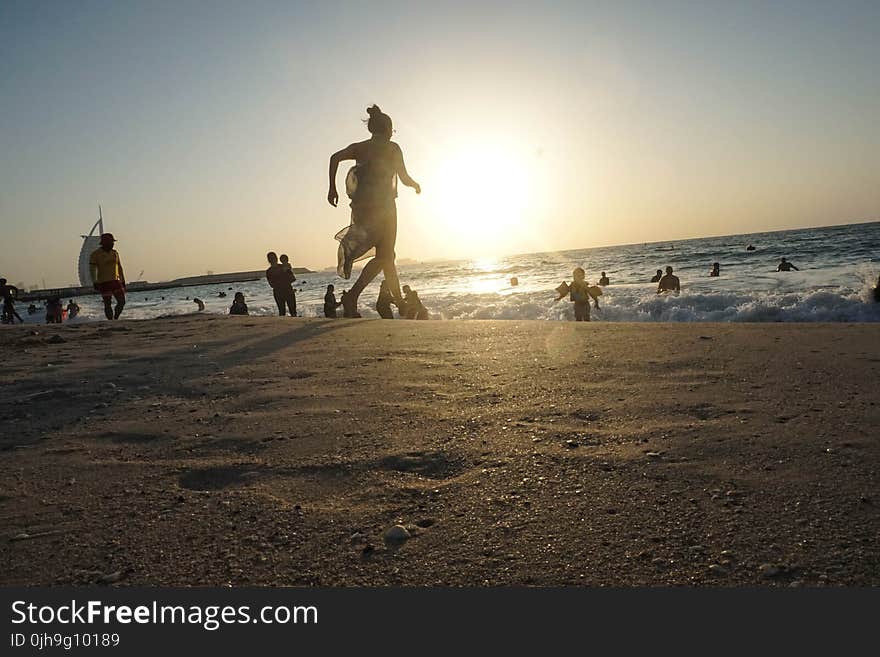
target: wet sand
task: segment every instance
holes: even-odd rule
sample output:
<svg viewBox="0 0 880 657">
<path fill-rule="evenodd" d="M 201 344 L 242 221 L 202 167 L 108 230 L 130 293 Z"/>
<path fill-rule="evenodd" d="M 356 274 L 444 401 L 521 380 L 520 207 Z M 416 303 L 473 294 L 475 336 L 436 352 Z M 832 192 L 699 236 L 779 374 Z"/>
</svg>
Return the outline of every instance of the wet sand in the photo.
<svg viewBox="0 0 880 657">
<path fill-rule="evenodd" d="M 584 324 L 532 321 L 427 322 L 190 316 L 174 319 L 51 327 L 5 327 L 1 330 L 3 419 L 0 440 L 0 584 L 219 585 L 880 585 L 880 394 L 880 325 Z M 382 535 L 395 524 L 406 526 L 410 539 L 386 544 Z"/>
</svg>

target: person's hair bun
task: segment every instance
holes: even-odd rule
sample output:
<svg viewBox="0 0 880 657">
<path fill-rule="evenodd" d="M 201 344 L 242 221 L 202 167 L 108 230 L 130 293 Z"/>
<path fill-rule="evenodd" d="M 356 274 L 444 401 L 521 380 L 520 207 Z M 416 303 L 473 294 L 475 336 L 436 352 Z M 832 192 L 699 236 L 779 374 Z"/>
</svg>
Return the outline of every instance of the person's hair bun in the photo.
<svg viewBox="0 0 880 657">
<path fill-rule="evenodd" d="M 382 114 L 381 110 L 378 105 L 375 104 L 367 108 L 367 112 L 370 117 L 378 116 Z"/>
</svg>

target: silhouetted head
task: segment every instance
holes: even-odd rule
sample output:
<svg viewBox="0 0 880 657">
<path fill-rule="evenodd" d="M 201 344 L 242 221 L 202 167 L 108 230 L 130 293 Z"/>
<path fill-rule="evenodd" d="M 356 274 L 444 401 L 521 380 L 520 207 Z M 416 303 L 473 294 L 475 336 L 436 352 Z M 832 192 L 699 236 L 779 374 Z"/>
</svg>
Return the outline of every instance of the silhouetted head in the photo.
<svg viewBox="0 0 880 657">
<path fill-rule="evenodd" d="M 782 256 L 781 261 L 783 263 L 787 262 L 787 260 L 784 256 L 783 258 Z"/>
<path fill-rule="evenodd" d="M 671 274 L 673 273 L 673 269 L 671 266 L 667 266 L 666 268 L 666 272 L 667 274 Z"/>
<path fill-rule="evenodd" d="M 574 280 L 579 281 L 583 281 L 585 278 L 585 271 L 582 267 L 578 267 L 573 270 L 573 276 Z"/>
<path fill-rule="evenodd" d="M 406 285 L 402 286 L 402 292 L 405 294 L 410 294 L 412 290 L 411 289 L 409 285 Z"/>
<path fill-rule="evenodd" d="M 381 109 L 375 104 L 367 108 L 367 113 L 369 117 L 367 121 L 367 127 L 370 133 L 377 137 L 382 137 L 390 140 L 393 130 L 391 117 L 381 111 Z"/>
<path fill-rule="evenodd" d="M 663 273 L 661 269 L 657 269 L 659 270 L 656 270 L 656 274 L 661 275 L 663 274 L 661 273 Z"/>
<path fill-rule="evenodd" d="M 334 292 L 335 288 L 336 287 L 332 284 L 328 284 L 327 289 L 328 292 Z"/>
<path fill-rule="evenodd" d="M 606 276 L 606 272 L 604 271 L 602 271 L 601 274 L 602 277 L 605 277 Z"/>
<path fill-rule="evenodd" d="M 115 237 L 110 233 L 103 233 L 100 238 L 100 243 L 101 247 L 108 250 L 113 248 L 115 241 Z"/>
<path fill-rule="evenodd" d="M 282 254 L 280 257 L 280 262 L 286 264 L 289 262 L 289 256 L 286 254 Z"/>
<path fill-rule="evenodd" d="M 268 252 L 266 257 L 267 257 L 268 262 L 271 264 L 276 264 L 278 261 L 278 257 L 276 253 L 274 252 Z"/>
<path fill-rule="evenodd" d="M 7 283 L 7 279 L 3 278 L 0 278 L 0 285 L 4 285 Z"/>
<path fill-rule="evenodd" d="M 236 292 L 234 296 L 234 300 L 237 301 L 244 301 L 245 299 L 244 294 L 241 292 Z"/>
</svg>

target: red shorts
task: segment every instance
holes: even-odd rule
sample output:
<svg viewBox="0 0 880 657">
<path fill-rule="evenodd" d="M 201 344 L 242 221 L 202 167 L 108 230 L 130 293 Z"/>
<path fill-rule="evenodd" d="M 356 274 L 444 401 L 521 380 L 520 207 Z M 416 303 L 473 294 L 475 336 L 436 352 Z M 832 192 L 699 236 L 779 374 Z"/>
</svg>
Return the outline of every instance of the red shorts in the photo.
<svg viewBox="0 0 880 657">
<path fill-rule="evenodd" d="M 125 296 L 125 288 L 120 280 L 116 280 L 99 283 L 96 286 L 101 295 L 104 299 L 108 299 L 112 297 L 120 298 Z"/>
</svg>

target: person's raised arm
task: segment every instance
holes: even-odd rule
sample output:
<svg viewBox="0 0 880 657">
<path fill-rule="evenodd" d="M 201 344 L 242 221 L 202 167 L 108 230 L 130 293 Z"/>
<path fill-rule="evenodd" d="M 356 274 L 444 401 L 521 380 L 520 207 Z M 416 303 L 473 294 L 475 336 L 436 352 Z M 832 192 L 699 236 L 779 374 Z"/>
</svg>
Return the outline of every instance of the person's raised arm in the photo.
<svg viewBox="0 0 880 657">
<path fill-rule="evenodd" d="M 419 184 L 411 178 L 406 169 L 402 152 L 402 151 L 398 145 L 395 152 L 396 160 L 396 171 L 401 182 L 405 185 L 415 190 L 417 194 L 420 194 L 421 189 Z"/>
<path fill-rule="evenodd" d="M 355 144 L 352 144 L 347 147 L 331 155 L 329 166 L 329 189 L 327 197 L 328 201 L 332 206 L 336 207 L 338 202 L 338 193 L 336 187 L 336 176 L 339 164 L 342 161 L 356 159 Z"/>
<path fill-rule="evenodd" d="M 795 267 L 792 263 L 791 268 L 794 269 L 795 271 L 799 271 L 799 270 L 796 266 Z"/>
</svg>

